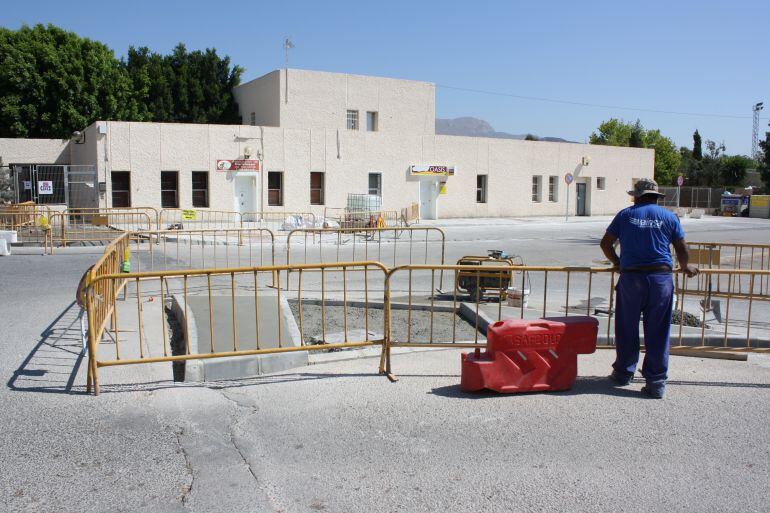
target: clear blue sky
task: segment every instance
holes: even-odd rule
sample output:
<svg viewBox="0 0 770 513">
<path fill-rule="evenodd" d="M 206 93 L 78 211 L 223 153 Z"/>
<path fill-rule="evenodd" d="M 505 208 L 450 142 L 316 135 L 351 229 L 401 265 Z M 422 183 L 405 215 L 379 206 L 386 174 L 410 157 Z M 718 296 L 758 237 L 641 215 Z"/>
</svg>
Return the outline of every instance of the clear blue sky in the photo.
<svg viewBox="0 0 770 513">
<path fill-rule="evenodd" d="M 289 35 L 297 47 L 290 54 L 290 67 L 416 79 L 437 83 L 436 117 L 474 116 L 487 120 L 499 131 L 557 136 L 583 142 L 604 119 L 615 117 L 641 121 L 647 128 L 659 128 L 679 145 L 692 145 L 691 133 L 697 128 L 705 139 L 724 140 L 729 153 L 749 154 L 751 141 L 751 105 L 762 100 L 767 104 L 760 130 L 763 135 L 770 116 L 770 65 L 768 59 L 770 4 L 767 0 L 745 1 L 550 1 L 421 1 L 345 2 L 323 1 L 226 2 L 196 1 L 54 1 L 5 2 L 0 13 L 0 25 L 16 29 L 22 24 L 52 23 L 107 44 L 120 56 L 133 44 L 166 53 L 181 40 L 190 49 L 213 47 L 246 69 L 244 81 L 283 66 L 282 38 Z M 607 106 L 630 107 L 624 109 L 554 103 L 456 90 L 446 86 Z M 633 108 L 731 116 L 740 118 L 653 113 Z"/>
</svg>

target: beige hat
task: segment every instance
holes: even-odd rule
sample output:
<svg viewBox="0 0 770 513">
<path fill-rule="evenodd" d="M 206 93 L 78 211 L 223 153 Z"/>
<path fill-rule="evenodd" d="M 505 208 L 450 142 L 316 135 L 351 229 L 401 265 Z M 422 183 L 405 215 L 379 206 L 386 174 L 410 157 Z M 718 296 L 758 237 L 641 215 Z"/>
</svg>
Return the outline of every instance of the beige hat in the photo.
<svg viewBox="0 0 770 513">
<path fill-rule="evenodd" d="M 645 195 L 655 195 L 661 197 L 665 197 L 665 194 L 659 192 L 657 182 L 652 179 L 644 178 L 637 181 L 634 185 L 634 189 L 629 191 L 628 190 L 628 194 L 636 198 L 641 197 Z"/>
</svg>

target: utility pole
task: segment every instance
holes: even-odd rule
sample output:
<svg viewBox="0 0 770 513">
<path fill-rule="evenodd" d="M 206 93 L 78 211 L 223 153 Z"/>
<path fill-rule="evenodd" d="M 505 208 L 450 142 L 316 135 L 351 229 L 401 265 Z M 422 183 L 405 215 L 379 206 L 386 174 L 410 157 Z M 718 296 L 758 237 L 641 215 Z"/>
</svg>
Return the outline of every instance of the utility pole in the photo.
<svg viewBox="0 0 770 513">
<path fill-rule="evenodd" d="M 759 117 L 759 113 L 763 108 L 763 102 L 759 102 L 753 106 L 753 123 L 752 138 L 751 157 L 755 159 L 755 160 L 759 160 Z"/>
<path fill-rule="evenodd" d="M 295 48 L 295 47 L 291 40 L 287 37 L 286 37 L 284 42 L 285 58 L 285 67 L 288 68 L 289 56 L 289 50 Z"/>
</svg>

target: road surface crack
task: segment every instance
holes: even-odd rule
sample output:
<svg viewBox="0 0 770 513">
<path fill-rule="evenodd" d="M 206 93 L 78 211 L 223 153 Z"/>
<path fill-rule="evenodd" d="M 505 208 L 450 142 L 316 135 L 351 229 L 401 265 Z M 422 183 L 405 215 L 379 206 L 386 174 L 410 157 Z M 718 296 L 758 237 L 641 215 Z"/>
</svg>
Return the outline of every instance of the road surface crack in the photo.
<svg viewBox="0 0 770 513">
<path fill-rule="evenodd" d="M 176 430 L 174 432 L 179 450 L 183 455 L 187 472 L 189 476 L 189 484 L 185 485 L 180 499 L 181 502 L 186 509 L 188 508 L 188 503 L 189 495 L 193 489 L 195 481 L 195 476 L 192 465 L 190 461 L 189 456 L 181 440 L 184 435 L 184 429 L 180 427 Z"/>
</svg>

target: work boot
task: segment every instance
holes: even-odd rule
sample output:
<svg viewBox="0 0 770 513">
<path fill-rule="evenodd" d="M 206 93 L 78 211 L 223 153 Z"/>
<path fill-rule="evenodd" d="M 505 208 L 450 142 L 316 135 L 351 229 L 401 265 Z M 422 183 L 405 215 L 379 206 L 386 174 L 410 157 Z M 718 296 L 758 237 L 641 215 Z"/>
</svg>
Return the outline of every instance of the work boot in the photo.
<svg viewBox="0 0 770 513">
<path fill-rule="evenodd" d="M 662 399 L 664 395 L 664 386 L 654 386 L 649 384 L 644 386 L 641 390 L 642 395 L 650 398 L 657 399 Z"/>
<path fill-rule="evenodd" d="M 634 374 L 622 374 L 615 370 L 608 376 L 611 381 L 617 386 L 627 386 L 632 380 Z"/>
</svg>

